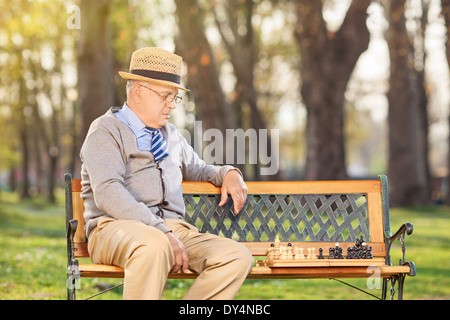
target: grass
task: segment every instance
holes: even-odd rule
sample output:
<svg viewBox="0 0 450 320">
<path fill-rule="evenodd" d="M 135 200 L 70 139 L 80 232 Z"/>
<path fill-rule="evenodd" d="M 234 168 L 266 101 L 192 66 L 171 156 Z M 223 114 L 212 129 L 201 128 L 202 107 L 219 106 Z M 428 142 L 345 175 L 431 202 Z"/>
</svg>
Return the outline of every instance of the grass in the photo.
<svg viewBox="0 0 450 320">
<path fill-rule="evenodd" d="M 44 299 L 66 299 L 66 251 L 63 194 L 58 194 L 58 202 L 55 206 L 46 204 L 39 199 L 20 201 L 17 195 L 12 193 L 0 193 L 0 300 L 21 299 L 39 300 Z M 430 206 L 418 208 L 391 209 L 391 229 L 394 233 L 404 222 L 412 222 L 415 228 L 413 235 L 406 237 L 407 259 L 415 262 L 417 270 L 416 277 L 406 277 L 404 299 L 450 299 L 450 234 L 450 208 L 442 206 Z M 235 299 L 331 299 L 335 300 L 360 299 L 373 299 L 373 298 L 333 280 L 247 280 Z M 120 284 L 122 279 L 93 279 L 83 278 L 80 283 L 81 289 L 78 298 L 85 298 L 98 292 L 100 287 L 106 284 Z M 162 299 L 181 299 L 193 280 L 169 280 Z M 366 288 L 366 279 L 348 279 L 346 282 L 364 289 L 377 296 L 381 296 L 381 290 Z M 120 287 L 95 299 L 120 299 L 122 291 Z M 400 257 L 401 249 L 399 245 L 392 249 L 394 264 Z"/>
</svg>

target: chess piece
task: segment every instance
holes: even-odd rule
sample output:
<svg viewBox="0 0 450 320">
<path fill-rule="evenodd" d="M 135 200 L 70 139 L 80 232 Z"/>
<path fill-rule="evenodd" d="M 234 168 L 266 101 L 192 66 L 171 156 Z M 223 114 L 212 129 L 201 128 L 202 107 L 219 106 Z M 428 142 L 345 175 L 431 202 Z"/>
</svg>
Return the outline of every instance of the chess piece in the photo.
<svg viewBox="0 0 450 320">
<path fill-rule="evenodd" d="M 323 253 L 323 249 L 321 248 L 319 248 L 319 255 L 318 259 L 324 259 Z"/>
<path fill-rule="evenodd" d="M 294 250 L 294 260 L 300 260 L 300 258 L 299 247 L 295 247 Z"/>
<path fill-rule="evenodd" d="M 372 251 L 372 247 L 368 247 L 368 249 L 366 259 L 372 259 L 373 257 Z"/>
<path fill-rule="evenodd" d="M 343 253 L 343 249 L 341 246 L 339 249 L 339 259 L 344 259 Z"/>
<path fill-rule="evenodd" d="M 312 248 L 311 251 L 311 259 L 317 259 L 317 257 L 315 253 L 315 248 Z"/>
<path fill-rule="evenodd" d="M 365 245 L 365 241 L 362 235 L 361 235 L 359 239 L 357 239 L 357 247 L 360 248 L 364 245 Z"/>
<path fill-rule="evenodd" d="M 274 244 L 272 243 L 271 243 L 267 250 L 267 254 L 268 256 L 269 252 L 273 252 L 274 248 Z"/>
<path fill-rule="evenodd" d="M 305 259 L 304 250 L 304 248 L 300 248 L 299 251 L 300 255 L 300 259 L 303 260 Z"/>
<path fill-rule="evenodd" d="M 308 248 L 307 251 L 308 249 L 308 254 L 307 259 L 311 260 L 312 258 L 312 248 Z"/>
<path fill-rule="evenodd" d="M 361 253 L 360 255 L 361 250 L 358 246 L 355 251 L 354 258 L 355 259 L 361 259 Z"/>
<path fill-rule="evenodd" d="M 280 241 L 278 233 L 276 236 L 275 243 L 275 248 L 279 248 L 280 246 Z"/>
<path fill-rule="evenodd" d="M 285 247 L 281 247 L 281 253 L 280 260 L 287 260 L 288 258 L 287 252 L 287 248 Z"/>
<path fill-rule="evenodd" d="M 267 258 L 266 260 L 268 261 L 272 261 L 274 258 L 274 248 L 273 243 L 268 249 Z"/>
<path fill-rule="evenodd" d="M 288 244 L 287 253 L 287 259 L 292 260 L 293 258 L 292 244 L 290 243 Z"/>
<path fill-rule="evenodd" d="M 349 247 L 347 249 L 347 259 L 352 259 L 352 249 L 353 248 Z"/>
<path fill-rule="evenodd" d="M 281 254 L 280 247 L 278 246 L 277 248 L 276 244 L 273 249 L 273 253 L 272 255 L 274 260 L 278 260 L 279 259 Z"/>
<path fill-rule="evenodd" d="M 336 259 L 342 259 L 344 258 L 342 253 L 342 249 L 339 245 L 339 243 L 335 243 L 334 254 L 333 258 Z"/>
<path fill-rule="evenodd" d="M 366 259 L 367 247 L 366 245 L 362 245 L 360 251 L 361 260 L 362 259 Z"/>
<path fill-rule="evenodd" d="M 331 247 L 329 249 L 329 255 L 328 259 L 334 259 L 335 257 L 335 248 Z"/>
</svg>

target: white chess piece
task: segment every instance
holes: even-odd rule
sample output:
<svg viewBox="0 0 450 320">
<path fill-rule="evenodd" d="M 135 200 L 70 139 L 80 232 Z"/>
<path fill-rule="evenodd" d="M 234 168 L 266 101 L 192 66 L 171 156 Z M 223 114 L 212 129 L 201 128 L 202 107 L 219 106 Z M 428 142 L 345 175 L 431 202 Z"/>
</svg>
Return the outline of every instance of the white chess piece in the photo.
<svg viewBox="0 0 450 320">
<path fill-rule="evenodd" d="M 280 260 L 287 260 L 288 258 L 287 252 L 287 248 L 285 247 L 281 247 L 281 253 Z"/>
<path fill-rule="evenodd" d="M 300 251 L 300 259 L 304 260 L 305 258 L 304 252 L 304 248 L 301 247 L 299 251 Z"/>
<path fill-rule="evenodd" d="M 294 250 L 294 260 L 299 260 L 301 259 L 299 247 L 295 247 Z"/>
<path fill-rule="evenodd" d="M 274 252 L 273 247 L 269 247 L 268 250 L 267 257 L 267 261 L 271 261 L 273 260 Z"/>
<path fill-rule="evenodd" d="M 278 233 L 276 236 L 275 243 L 275 248 L 279 248 L 280 246 L 280 241 Z"/>
<path fill-rule="evenodd" d="M 292 246 L 288 246 L 287 253 L 287 259 L 291 260 L 293 259 L 293 255 Z"/>
<path fill-rule="evenodd" d="M 280 247 L 275 247 L 273 250 L 273 258 L 274 260 L 278 260 L 279 259 L 281 254 Z"/>
</svg>

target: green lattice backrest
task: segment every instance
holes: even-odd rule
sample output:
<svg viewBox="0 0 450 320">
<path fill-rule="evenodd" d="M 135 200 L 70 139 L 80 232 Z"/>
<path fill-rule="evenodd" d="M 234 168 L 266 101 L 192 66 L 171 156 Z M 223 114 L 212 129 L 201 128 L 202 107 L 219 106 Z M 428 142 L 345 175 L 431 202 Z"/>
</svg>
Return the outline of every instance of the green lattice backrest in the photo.
<svg viewBox="0 0 450 320">
<path fill-rule="evenodd" d="M 383 220 L 381 190 L 381 184 L 379 180 L 364 181 L 302 182 L 247 182 L 248 192 L 248 197 L 244 207 L 238 215 L 234 215 L 231 197 L 224 207 L 219 207 L 220 197 L 220 189 L 208 183 L 196 182 L 183 182 L 183 188 L 186 211 L 185 219 L 190 223 L 198 227 L 201 232 L 206 232 L 230 238 L 244 243 L 251 248 L 255 247 L 251 243 L 273 242 L 277 234 L 283 242 L 309 242 L 325 246 L 335 242 L 346 243 L 354 243 L 361 235 L 376 248 L 384 253 Z M 262 250 L 261 243 L 258 247 Z"/>
<path fill-rule="evenodd" d="M 199 228 L 201 232 L 206 232 L 223 236 L 244 242 L 249 241 L 274 241 L 277 234 L 283 241 L 315 241 L 338 242 L 350 241 L 355 242 L 362 234 L 365 240 L 370 241 L 370 236 L 366 194 L 324 195 L 280 194 L 273 195 L 267 194 L 262 195 L 254 194 L 249 194 L 243 209 L 238 215 L 234 214 L 231 198 L 225 206 L 219 208 L 220 195 L 207 195 L 185 194 L 184 197 L 187 211 L 186 220 Z"/>
</svg>

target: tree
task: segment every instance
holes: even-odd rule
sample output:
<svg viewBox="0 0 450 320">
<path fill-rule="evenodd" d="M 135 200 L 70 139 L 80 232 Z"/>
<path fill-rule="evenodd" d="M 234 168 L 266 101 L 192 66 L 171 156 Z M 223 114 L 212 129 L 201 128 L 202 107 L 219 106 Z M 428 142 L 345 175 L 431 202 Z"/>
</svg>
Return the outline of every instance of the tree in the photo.
<svg viewBox="0 0 450 320">
<path fill-rule="evenodd" d="M 78 85 L 80 106 L 82 117 L 82 130 L 78 141 L 80 146 L 84 139 L 93 120 L 104 114 L 115 103 L 115 94 L 113 78 L 114 76 L 114 62 L 111 41 L 111 26 L 109 21 L 109 17 L 111 0 L 100 0 L 96 1 L 86 0 L 80 0 L 81 24 L 78 57 Z"/>
<path fill-rule="evenodd" d="M 427 100 L 424 84 L 423 64 L 418 70 L 415 65 L 414 38 L 409 36 L 406 28 L 405 7 L 405 0 L 388 1 L 386 8 L 389 25 L 386 35 L 391 63 L 388 95 L 389 109 L 388 117 L 389 129 L 389 147 L 388 174 L 390 182 L 390 202 L 392 206 L 399 206 L 422 205 L 429 203 L 430 199 L 430 188 L 428 158 L 428 133 Z"/>
<path fill-rule="evenodd" d="M 2 114 L 4 126 L 2 132 L 12 134 L 16 139 L 10 139 L 7 144 L 11 152 L 16 153 L 20 149 L 21 167 L 16 169 L 11 168 L 12 176 L 20 179 L 17 184 L 21 186 L 21 197 L 26 198 L 35 193 L 47 196 L 51 203 L 55 201 L 54 191 L 56 186 L 57 170 L 61 154 L 63 133 L 60 128 L 64 126 L 63 110 L 66 99 L 66 85 L 63 80 L 63 68 L 66 62 L 63 57 L 64 47 L 71 48 L 67 40 L 67 29 L 65 25 L 65 16 L 60 14 L 66 10 L 63 1 L 45 2 L 32 2 L 15 0 L 0 4 L 9 14 L 4 15 L 2 21 L 2 36 L 6 41 L 5 46 L 1 48 L 2 53 L 8 63 L 2 64 L 1 79 L 2 87 L 1 102 L 3 110 L 8 110 Z M 8 161 L 12 167 L 12 159 L 16 159 L 18 155 Z M 36 191 L 31 194 L 30 189 Z"/>
<path fill-rule="evenodd" d="M 219 81 L 219 73 L 213 51 L 205 34 L 204 19 L 205 13 L 199 4 L 197 0 L 175 0 L 176 6 L 176 12 L 178 20 L 178 34 L 176 38 L 176 52 L 181 55 L 187 64 L 188 70 L 187 74 L 189 87 L 193 95 L 199 118 L 202 122 L 203 129 L 215 128 L 219 130 L 225 135 L 226 129 L 232 129 L 236 128 L 236 121 L 230 105 L 226 103 L 225 97 Z"/>
<path fill-rule="evenodd" d="M 343 179 L 347 178 L 344 142 L 344 95 L 353 70 L 360 56 L 368 47 L 370 36 L 366 25 L 367 9 L 371 0 L 356 0 L 352 1 L 342 24 L 336 32 L 329 31 L 322 15 L 323 1 L 313 0 L 296 0 L 297 20 L 295 34 L 299 45 L 301 58 L 300 71 L 302 80 L 301 94 L 307 110 L 307 126 L 306 130 L 307 146 L 307 157 L 304 178 L 308 180 Z"/>
<path fill-rule="evenodd" d="M 446 49 L 446 54 L 449 70 L 450 72 L 450 0 L 441 0 L 442 12 L 444 18 L 445 24 L 447 30 Z M 449 135 L 448 142 L 449 147 L 448 156 L 448 168 L 447 185 L 450 185 L 450 137 Z M 446 204 L 450 206 L 450 192 L 447 192 L 446 199 Z M 450 115 L 449 117 L 449 128 L 450 126 Z M 449 106 L 450 108 L 450 103 Z"/>
<path fill-rule="evenodd" d="M 268 127 L 261 111 L 258 105 L 258 93 L 254 83 L 254 73 L 258 58 L 259 40 L 259 35 L 254 29 L 253 22 L 253 18 L 256 6 L 253 0 L 233 0 L 229 1 L 219 1 L 215 2 L 211 5 L 217 28 L 221 36 L 223 44 L 226 49 L 236 77 L 236 86 L 234 97 L 235 113 L 239 123 L 239 127 L 245 128 L 239 116 L 244 105 L 248 106 L 251 114 L 250 121 L 251 128 L 258 131 L 267 129 Z M 253 179 L 260 180 L 260 166 L 257 164 L 253 166 Z M 265 142 L 269 151 L 271 149 L 271 138 L 269 133 Z M 279 179 L 279 171 L 278 173 L 268 177 L 272 179 Z M 222 16 L 218 11 L 223 11 Z"/>
</svg>

